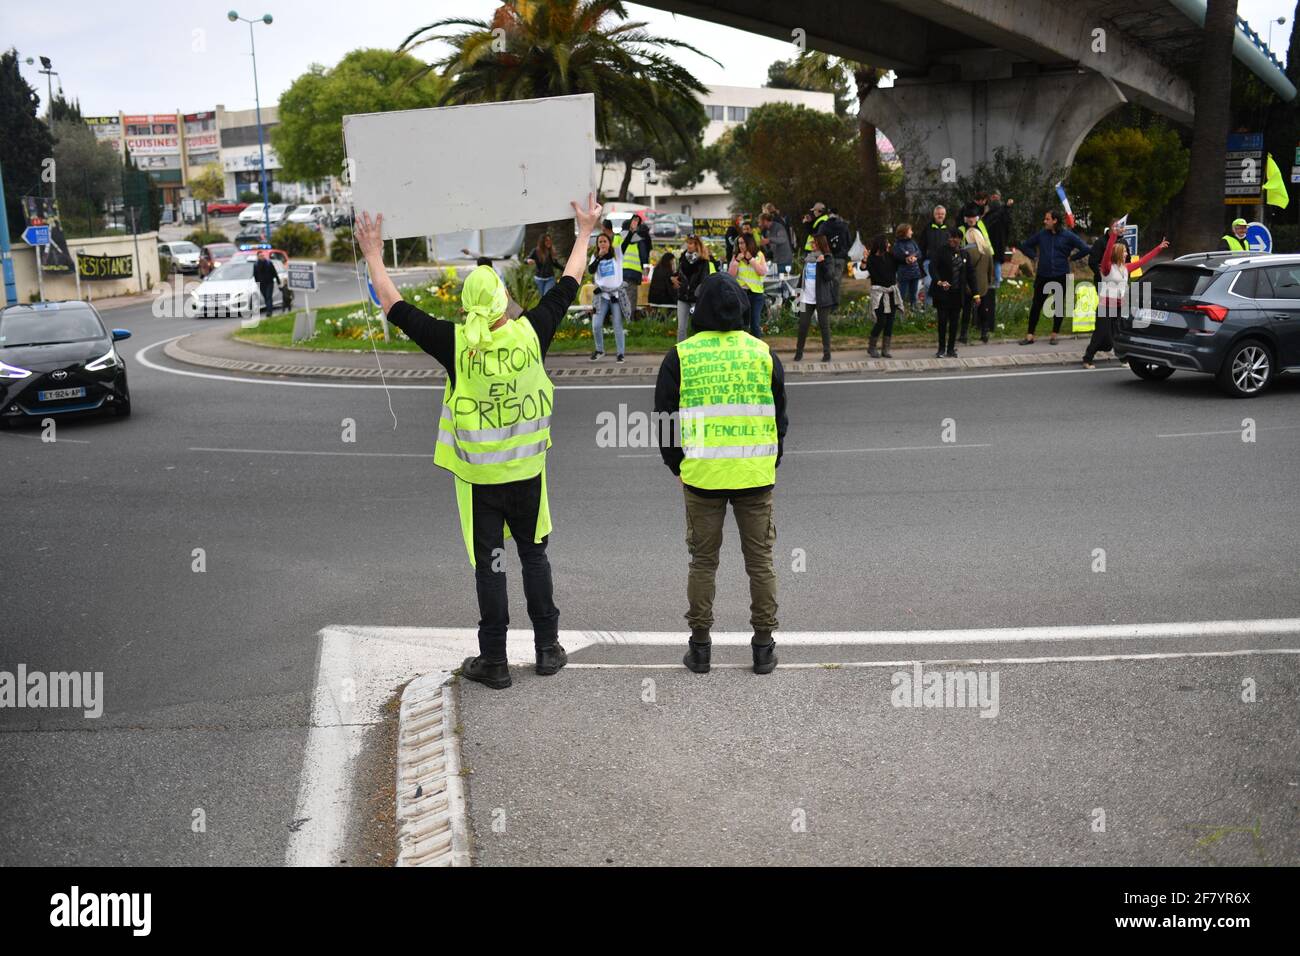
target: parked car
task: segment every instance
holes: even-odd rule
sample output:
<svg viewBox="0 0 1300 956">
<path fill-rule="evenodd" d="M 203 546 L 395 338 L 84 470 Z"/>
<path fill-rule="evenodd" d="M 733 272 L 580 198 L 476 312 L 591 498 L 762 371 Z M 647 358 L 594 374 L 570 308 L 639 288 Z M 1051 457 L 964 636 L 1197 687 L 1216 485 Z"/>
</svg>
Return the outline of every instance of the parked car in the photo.
<svg viewBox="0 0 1300 956">
<path fill-rule="evenodd" d="M 236 199 L 226 198 L 211 201 L 207 207 L 207 211 L 208 215 L 236 215 L 242 212 L 247 208 L 249 204 Z"/>
<path fill-rule="evenodd" d="M 350 227 L 353 223 L 353 220 L 351 207 L 340 205 L 335 207 L 334 213 L 330 216 L 330 227 L 337 227 L 346 226 Z"/>
<path fill-rule="evenodd" d="M 315 204 L 299 205 L 284 218 L 286 222 L 298 223 L 320 228 L 326 216 L 326 211 L 323 206 Z"/>
<path fill-rule="evenodd" d="M 1268 389 L 1279 373 L 1300 371 L 1300 255 L 1239 254 L 1227 256 L 1208 254 L 1185 257 L 1151 266 L 1131 287 L 1129 315 L 1114 319 L 1115 352 L 1138 377 L 1152 382 L 1167 379 L 1179 369 L 1212 374 L 1230 397 L 1256 397 Z"/>
<path fill-rule="evenodd" d="M 284 203 L 274 204 L 265 209 L 261 203 L 257 203 L 243 210 L 239 215 L 240 225 L 262 223 L 268 218 L 272 226 L 284 221 L 285 217 L 296 208 L 293 204 Z"/>
<path fill-rule="evenodd" d="M 201 249 L 190 241 L 174 241 L 158 244 L 158 252 L 160 259 L 170 260 L 173 271 L 184 273 L 198 273 L 200 268 Z"/>
<path fill-rule="evenodd" d="M 254 255 L 235 258 L 216 269 L 190 293 L 191 299 L 187 306 L 187 313 L 199 318 L 214 317 L 223 318 L 252 316 L 260 313 L 264 306 L 260 288 L 253 278 Z M 274 304 L 287 309 L 292 302 L 287 287 L 287 268 L 275 257 L 271 257 L 280 278 L 272 294 Z"/>
<path fill-rule="evenodd" d="M 670 240 L 683 239 L 693 232 L 693 219 L 690 215 L 674 214 L 660 214 L 649 223 L 653 240 Z"/>
<path fill-rule="evenodd" d="M 234 243 L 213 243 L 203 247 L 199 258 L 199 273 L 201 277 L 206 277 L 213 269 L 229 260 L 238 250 Z"/>
<path fill-rule="evenodd" d="M 95 307 L 84 301 L 62 301 L 10 306 L 0 310 L 0 422 L 7 426 L 23 421 L 39 421 L 48 416 L 88 413 L 105 413 L 125 417 L 132 411 L 124 362 L 114 344 L 131 336 L 125 328 L 108 331 Z"/>
<path fill-rule="evenodd" d="M 238 232 L 233 241 L 237 247 L 255 246 L 260 244 L 269 243 L 269 237 L 266 233 L 265 227 L 259 222 L 244 227 Z"/>
</svg>

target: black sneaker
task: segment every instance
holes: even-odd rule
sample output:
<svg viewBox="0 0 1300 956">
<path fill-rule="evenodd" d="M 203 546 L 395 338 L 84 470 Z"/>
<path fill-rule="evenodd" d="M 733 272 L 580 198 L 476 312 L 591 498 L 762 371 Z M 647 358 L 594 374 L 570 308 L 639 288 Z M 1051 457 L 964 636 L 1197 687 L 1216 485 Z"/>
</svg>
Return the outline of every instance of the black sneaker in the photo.
<svg viewBox="0 0 1300 956">
<path fill-rule="evenodd" d="M 692 640 L 688 644 L 688 651 L 684 656 L 683 661 L 686 667 L 693 672 L 701 674 L 709 672 L 711 665 L 711 643 L 698 643 Z"/>
<path fill-rule="evenodd" d="M 564 648 L 557 642 L 536 649 L 536 674 L 544 676 L 553 675 L 567 663 L 567 654 Z"/>
<path fill-rule="evenodd" d="M 954 358 L 958 357 L 958 352 L 954 349 L 950 349 L 945 353 L 946 357 Z"/>
<path fill-rule="evenodd" d="M 941 348 L 936 353 L 936 358 L 941 358 L 945 357 L 945 353 Z"/>
<path fill-rule="evenodd" d="M 489 662 L 480 657 L 471 657 L 465 659 L 461 666 L 460 671 L 461 676 L 469 680 L 480 683 L 497 690 L 508 688 L 512 685 L 508 664 L 504 662 Z"/>
<path fill-rule="evenodd" d="M 621 364 L 625 361 L 623 353 L 616 356 L 616 362 Z"/>
<path fill-rule="evenodd" d="M 598 351 L 593 351 L 590 357 L 590 361 L 595 361 L 603 355 L 603 353 Z"/>
<path fill-rule="evenodd" d="M 752 645 L 753 661 L 753 669 L 756 674 L 769 674 L 776 668 L 778 659 L 775 653 L 775 641 L 769 641 L 768 643 Z"/>
</svg>

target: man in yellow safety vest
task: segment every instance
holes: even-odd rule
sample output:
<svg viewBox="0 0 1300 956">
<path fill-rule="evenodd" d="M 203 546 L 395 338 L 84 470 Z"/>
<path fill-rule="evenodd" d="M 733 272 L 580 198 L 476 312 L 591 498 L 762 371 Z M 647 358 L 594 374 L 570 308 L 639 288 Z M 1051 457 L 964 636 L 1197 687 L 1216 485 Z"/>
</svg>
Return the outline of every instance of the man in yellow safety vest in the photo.
<svg viewBox="0 0 1300 956">
<path fill-rule="evenodd" d="M 1229 251 L 1242 252 L 1248 251 L 1246 239 L 1248 224 L 1244 218 L 1235 218 L 1231 225 L 1231 232 L 1221 237 L 1225 244 L 1224 248 Z"/>
<path fill-rule="evenodd" d="M 687 590 L 691 634 L 684 664 L 695 673 L 709 672 L 716 574 L 728 501 L 738 526 L 745 567 L 750 582 L 753 667 L 756 673 L 769 674 L 777 664 L 773 634 L 778 625 L 773 549 L 776 533 L 773 515 L 773 491 L 787 423 L 782 364 L 763 341 L 746 333 L 748 298 L 733 276 L 720 272 L 703 280 L 691 312 L 693 335 L 668 352 L 660 368 L 655 390 L 655 411 L 658 422 L 677 418 L 676 436 L 659 442 L 663 460 L 682 483 L 686 514 L 686 533 L 690 562 Z"/>
<path fill-rule="evenodd" d="M 463 540 L 474 568 L 479 611 L 479 655 L 465 660 L 460 675 L 498 690 L 511 686 L 506 650 L 508 619 L 507 586 L 504 571 L 504 537 L 514 536 L 520 559 L 528 613 L 534 629 L 537 674 L 554 675 L 568 660 L 558 638 L 558 619 L 546 546 L 551 528 L 545 470 L 555 392 L 542 363 L 556 331 L 578 291 L 588 241 L 602 210 L 590 196 L 585 210 L 573 203 L 579 231 L 563 277 L 534 308 L 512 322 L 506 313 L 510 301 L 502 280 L 490 266 L 478 266 L 466 279 L 462 289 L 463 324 L 437 319 L 403 300 L 383 264 L 382 214 L 373 219 L 364 211 L 357 222 L 356 241 L 366 261 L 374 288 L 388 319 L 447 369 L 447 380 L 439 413 L 434 463 L 453 473 Z"/>
</svg>

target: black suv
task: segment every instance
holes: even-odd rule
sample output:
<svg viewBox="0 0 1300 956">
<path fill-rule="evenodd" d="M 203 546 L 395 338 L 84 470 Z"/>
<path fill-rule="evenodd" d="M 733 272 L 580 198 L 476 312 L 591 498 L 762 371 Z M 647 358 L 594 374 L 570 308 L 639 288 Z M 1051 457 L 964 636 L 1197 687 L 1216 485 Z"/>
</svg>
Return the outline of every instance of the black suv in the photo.
<svg viewBox="0 0 1300 956">
<path fill-rule="evenodd" d="M 1154 381 L 1168 379 L 1178 368 L 1215 375 L 1222 389 L 1234 397 L 1254 397 L 1265 392 L 1280 372 L 1300 371 L 1300 255 L 1250 255 L 1218 253 L 1186 256 L 1154 265 L 1131 285 L 1128 314 L 1114 319 L 1115 354 L 1140 378 Z"/>
</svg>

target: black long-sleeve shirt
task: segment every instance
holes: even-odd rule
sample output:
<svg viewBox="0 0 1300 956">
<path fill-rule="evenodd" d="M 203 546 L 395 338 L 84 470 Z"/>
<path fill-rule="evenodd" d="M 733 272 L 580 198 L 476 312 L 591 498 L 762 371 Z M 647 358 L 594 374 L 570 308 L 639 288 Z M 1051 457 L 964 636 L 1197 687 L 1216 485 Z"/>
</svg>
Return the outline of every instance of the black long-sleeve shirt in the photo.
<svg viewBox="0 0 1300 956">
<path fill-rule="evenodd" d="M 455 323 L 436 318 L 403 300 L 393 305 L 387 316 L 388 320 L 400 329 L 424 351 L 435 358 L 446 370 L 450 381 L 454 386 L 455 370 Z M 578 291 L 578 282 L 565 275 L 546 295 L 537 306 L 523 314 L 536 331 L 544 358 L 559 325 L 564 318 Z"/>
<path fill-rule="evenodd" d="M 667 353 L 661 365 L 656 382 L 654 411 L 659 414 L 678 413 L 680 406 L 681 369 L 678 351 L 672 347 Z M 778 440 L 777 463 L 778 467 L 783 453 L 783 442 L 788 426 L 783 368 L 777 354 L 771 353 L 773 364 L 771 385 L 774 402 Z M 681 466 L 685 456 L 677 437 L 679 433 L 674 427 L 672 442 L 667 441 L 667 435 L 660 434 L 660 451 L 664 462 L 674 474 L 680 476 Z M 745 489 L 727 490 L 700 489 L 686 484 L 691 492 L 704 497 L 726 497 L 755 493 L 770 489 L 772 485 Z"/>
</svg>

